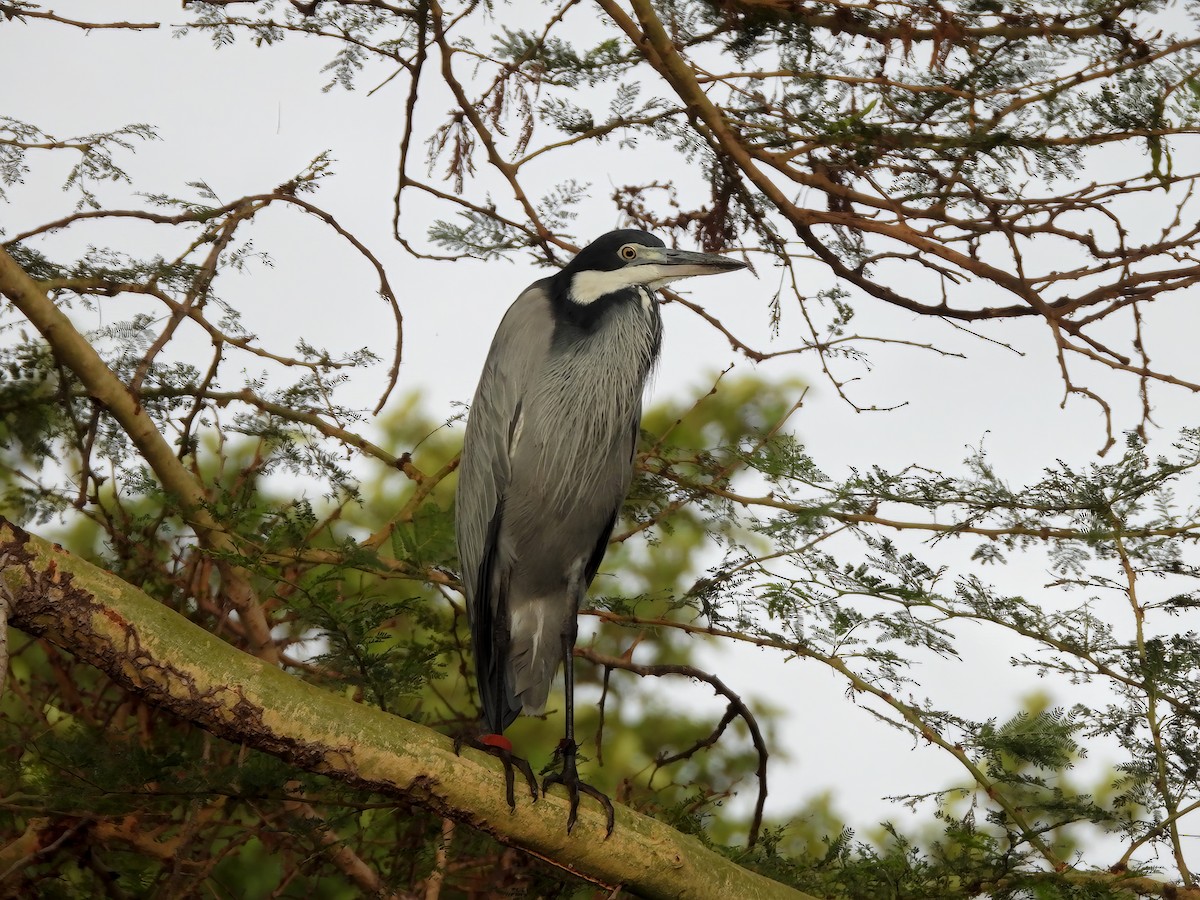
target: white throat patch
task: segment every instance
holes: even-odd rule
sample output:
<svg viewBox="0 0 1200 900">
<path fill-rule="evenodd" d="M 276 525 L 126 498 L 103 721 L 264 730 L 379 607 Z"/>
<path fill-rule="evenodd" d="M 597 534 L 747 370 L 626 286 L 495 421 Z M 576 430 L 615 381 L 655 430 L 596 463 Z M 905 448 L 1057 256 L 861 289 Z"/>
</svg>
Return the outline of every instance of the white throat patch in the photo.
<svg viewBox="0 0 1200 900">
<path fill-rule="evenodd" d="M 582 306 L 586 306 L 605 296 L 636 286 L 647 286 L 658 287 L 684 275 L 680 274 L 672 278 L 671 267 L 653 264 L 624 267 L 613 271 L 584 271 L 574 274 L 569 285 L 568 294 L 570 300 Z"/>
</svg>

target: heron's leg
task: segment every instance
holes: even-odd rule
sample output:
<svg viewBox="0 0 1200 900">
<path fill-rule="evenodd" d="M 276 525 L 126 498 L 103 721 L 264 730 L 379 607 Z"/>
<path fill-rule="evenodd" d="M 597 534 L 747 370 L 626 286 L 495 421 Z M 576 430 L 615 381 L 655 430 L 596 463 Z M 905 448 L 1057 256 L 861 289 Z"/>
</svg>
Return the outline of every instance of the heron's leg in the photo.
<svg viewBox="0 0 1200 900">
<path fill-rule="evenodd" d="M 533 802 L 538 800 L 538 788 L 536 779 L 527 760 L 512 753 L 512 743 L 500 733 L 486 733 L 478 736 L 458 735 L 453 742 L 456 756 L 464 744 L 499 759 L 503 764 L 506 783 L 506 798 L 510 809 L 515 811 L 514 769 L 519 770 L 525 779 L 530 790 Z"/>
<path fill-rule="evenodd" d="M 606 837 L 613 832 L 615 813 L 611 800 L 598 789 L 581 781 L 578 775 L 576 761 L 578 746 L 574 739 L 574 703 L 573 650 L 577 633 L 577 616 L 571 616 L 570 621 L 563 635 L 565 676 L 565 712 L 566 718 L 565 735 L 556 752 L 556 757 L 561 757 L 562 765 L 560 772 L 549 774 L 543 779 L 543 796 L 552 784 L 562 784 L 567 791 L 570 803 L 567 830 L 570 835 L 576 821 L 580 792 L 590 796 L 604 807 L 606 815 Z"/>
</svg>

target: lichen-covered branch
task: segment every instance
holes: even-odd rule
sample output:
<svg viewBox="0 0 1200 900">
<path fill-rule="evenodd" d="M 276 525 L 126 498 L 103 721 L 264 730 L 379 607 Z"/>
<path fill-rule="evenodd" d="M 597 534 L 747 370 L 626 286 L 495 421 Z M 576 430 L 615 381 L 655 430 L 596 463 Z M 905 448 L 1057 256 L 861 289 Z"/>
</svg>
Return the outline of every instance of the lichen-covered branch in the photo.
<svg viewBox="0 0 1200 900">
<path fill-rule="evenodd" d="M 515 812 L 508 811 L 500 771 L 469 749 L 456 757 L 448 738 L 416 724 L 312 686 L 231 647 L 120 579 L 0 519 L 0 582 L 13 598 L 12 625 L 48 640 L 97 667 L 142 700 L 196 724 L 215 735 L 273 754 L 301 769 L 408 801 L 479 829 L 599 884 L 622 887 L 647 898 L 804 898 L 809 896 L 750 872 L 661 823 L 621 807 L 615 831 L 606 841 L 601 814 L 584 808 L 572 836 L 566 833 L 567 801 L 549 795 L 533 804 L 520 797 Z"/>
</svg>

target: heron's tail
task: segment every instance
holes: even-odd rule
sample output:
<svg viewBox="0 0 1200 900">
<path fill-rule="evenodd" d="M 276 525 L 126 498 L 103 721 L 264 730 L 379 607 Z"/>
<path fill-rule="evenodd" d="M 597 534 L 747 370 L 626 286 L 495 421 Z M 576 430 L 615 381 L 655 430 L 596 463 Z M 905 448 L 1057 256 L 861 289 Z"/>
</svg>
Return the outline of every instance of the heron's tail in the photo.
<svg viewBox="0 0 1200 900">
<path fill-rule="evenodd" d="M 507 579 L 497 579 L 493 597 L 483 596 L 472 604 L 471 629 L 478 690 L 483 713 L 484 724 L 488 732 L 500 735 L 521 714 L 522 704 L 513 689 L 509 663 L 510 640 L 509 617 L 507 610 Z"/>
<path fill-rule="evenodd" d="M 566 624 L 563 614 L 567 605 L 562 597 L 523 599 L 513 604 L 511 615 L 511 634 L 509 652 L 511 686 L 518 704 L 526 714 L 537 715 L 544 711 L 554 678 L 563 658 L 563 636 Z"/>
</svg>

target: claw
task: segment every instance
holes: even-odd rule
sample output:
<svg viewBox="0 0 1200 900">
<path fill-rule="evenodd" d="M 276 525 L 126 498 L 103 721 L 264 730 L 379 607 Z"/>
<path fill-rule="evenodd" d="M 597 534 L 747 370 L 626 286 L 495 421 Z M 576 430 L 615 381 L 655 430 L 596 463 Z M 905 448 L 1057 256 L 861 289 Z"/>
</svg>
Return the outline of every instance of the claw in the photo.
<svg viewBox="0 0 1200 900">
<path fill-rule="evenodd" d="M 478 737 L 459 735 L 454 738 L 454 751 L 457 756 L 464 744 L 499 759 L 503 765 L 506 783 L 506 799 L 511 811 L 515 811 L 514 768 L 519 770 L 525 779 L 530 790 L 533 803 L 537 801 L 539 796 L 536 779 L 528 762 L 524 759 L 512 753 L 512 743 L 501 735 L 486 734 Z"/>
<path fill-rule="evenodd" d="M 580 792 L 595 799 L 604 809 L 606 816 L 606 838 L 612 834 L 615 821 L 615 811 L 611 800 L 596 788 L 579 780 L 576 764 L 576 752 L 579 746 L 572 741 L 564 740 L 560 744 L 556 753 L 563 761 L 561 770 L 546 776 L 543 780 L 542 793 L 544 797 L 551 785 L 560 784 L 567 790 L 569 802 L 569 812 L 566 831 L 570 834 L 576 822 Z"/>
</svg>

